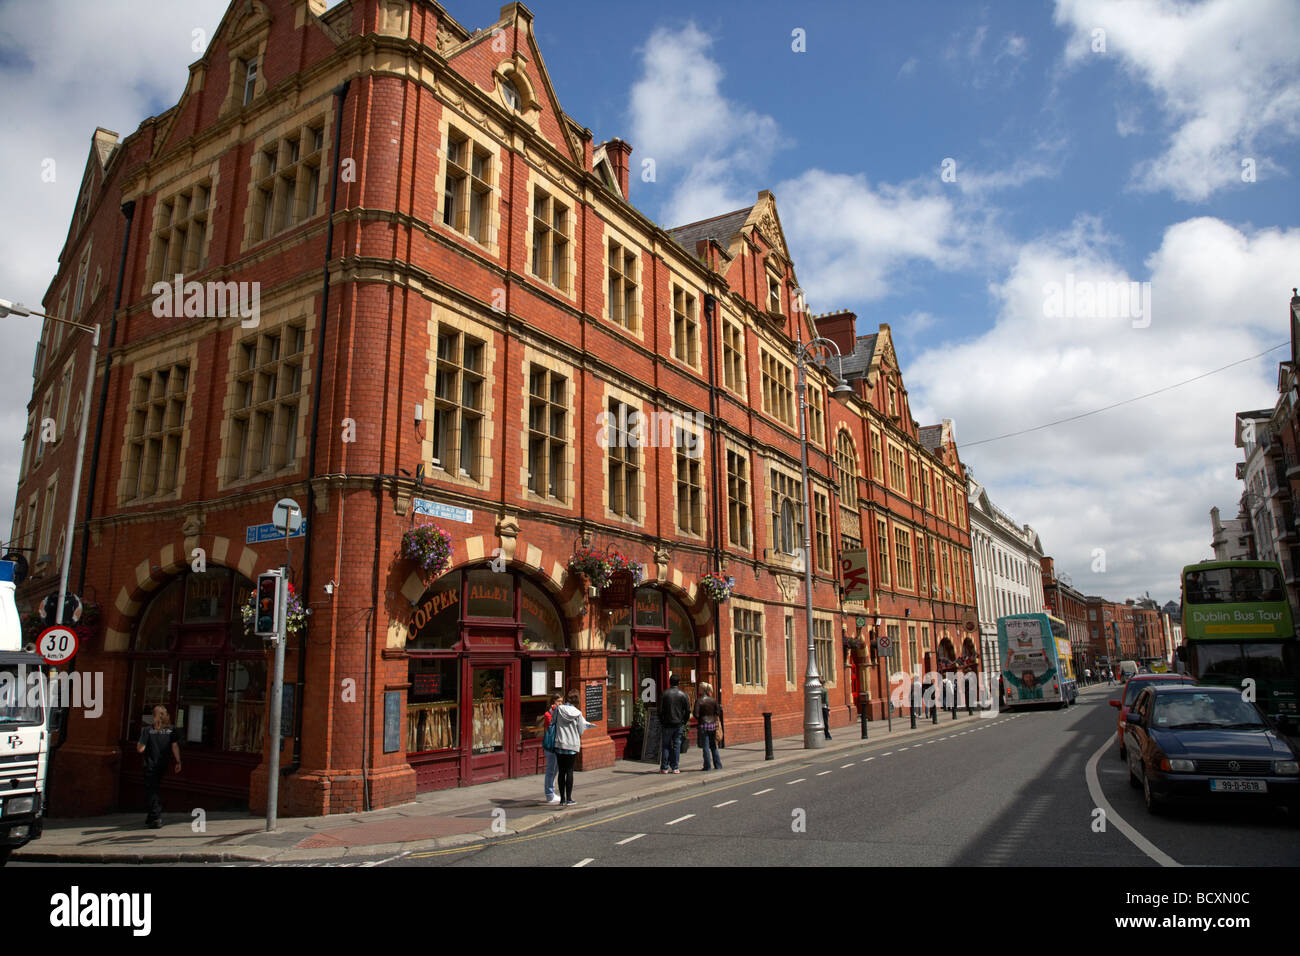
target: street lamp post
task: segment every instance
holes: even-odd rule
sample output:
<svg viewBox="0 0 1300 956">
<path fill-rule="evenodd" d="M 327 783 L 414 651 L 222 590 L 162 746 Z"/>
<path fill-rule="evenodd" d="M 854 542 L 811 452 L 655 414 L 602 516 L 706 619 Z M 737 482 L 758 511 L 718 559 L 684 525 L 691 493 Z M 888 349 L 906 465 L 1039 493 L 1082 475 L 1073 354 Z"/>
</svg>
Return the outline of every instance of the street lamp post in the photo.
<svg viewBox="0 0 1300 956">
<path fill-rule="evenodd" d="M 63 621 L 75 524 L 77 500 L 79 495 L 89 414 L 92 401 L 93 387 L 101 329 L 100 324 L 88 325 L 30 310 L 19 304 L 0 299 L 0 319 L 10 315 L 27 316 L 37 316 L 92 332 L 92 344 L 88 365 L 73 480 L 70 493 L 59 589 L 57 601 L 55 623 L 61 625 Z"/>
<path fill-rule="evenodd" d="M 807 426 L 806 366 L 810 357 L 820 356 L 823 363 L 828 354 L 833 353 L 841 362 L 841 374 L 832 394 L 838 401 L 845 402 L 853 395 L 853 390 L 842 377 L 842 355 L 837 345 L 829 339 L 817 337 L 798 345 L 796 353 L 798 380 L 799 415 L 802 474 L 805 503 L 805 522 L 803 538 L 803 553 L 805 584 L 805 611 L 808 647 L 804 689 L 805 718 L 804 723 L 804 749 L 818 749 L 824 746 L 825 740 L 821 711 L 822 683 L 817 665 L 813 626 L 811 541 L 812 513 L 812 491 L 809 480 Z"/>
</svg>

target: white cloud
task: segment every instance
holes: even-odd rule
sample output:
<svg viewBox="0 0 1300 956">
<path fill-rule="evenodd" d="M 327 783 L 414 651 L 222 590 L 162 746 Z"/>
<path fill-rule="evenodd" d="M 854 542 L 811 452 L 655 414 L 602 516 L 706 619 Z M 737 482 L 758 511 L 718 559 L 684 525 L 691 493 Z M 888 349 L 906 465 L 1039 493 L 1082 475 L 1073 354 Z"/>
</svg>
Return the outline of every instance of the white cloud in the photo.
<svg viewBox="0 0 1300 956">
<path fill-rule="evenodd" d="M 1176 4 L 1154 0 L 1056 0 L 1055 21 L 1070 30 L 1065 52 L 1067 64 L 1098 64 L 1106 59 L 1115 60 L 1152 91 L 1174 128 L 1164 153 L 1139 165 L 1134 171 L 1134 186 L 1145 191 L 1169 190 L 1178 199 L 1200 201 L 1221 189 L 1241 182 L 1242 158 L 1254 158 L 1259 171 L 1279 172 L 1279 167 L 1263 151 L 1294 141 L 1300 131 L 1300 7 L 1292 0 L 1211 0 L 1198 4 Z M 1104 30 L 1105 54 L 1093 51 L 1096 30 Z"/>
<path fill-rule="evenodd" d="M 797 264 L 801 283 L 809 292 L 809 300 L 833 307 L 847 301 L 875 300 L 890 293 L 898 271 L 912 262 L 925 262 L 952 269 L 967 261 L 974 229 L 959 216 L 952 200 L 934 188 L 926 189 L 915 183 L 901 186 L 880 183 L 872 185 L 863 174 L 854 176 L 813 169 L 778 185 L 774 191 L 781 213 L 783 226 Z"/>
<path fill-rule="evenodd" d="M 752 204 L 755 193 L 739 184 L 745 175 L 763 171 L 774 151 L 784 145 L 776 120 L 728 100 L 721 90 L 723 70 L 708 54 L 714 40 L 691 22 L 679 29 L 658 28 L 649 38 L 643 50 L 641 75 L 632 87 L 630 107 L 634 145 L 643 157 L 655 159 L 657 181 L 673 184 L 673 194 L 660 207 L 661 215 L 670 225 L 682 224 Z"/>
<path fill-rule="evenodd" d="M 963 457 L 1000 506 L 1039 530 L 1045 546 L 1081 590 L 1121 600 L 1148 588 L 1163 600 L 1173 596 L 1179 568 L 1208 554 L 1210 506 L 1231 509 L 1240 491 L 1230 466 L 1241 454 L 1233 445 L 1233 415 L 1238 409 L 1271 406 L 1275 398 L 1276 363 L 1286 356 L 1283 351 L 1142 401 L 1075 422 L 980 446 L 969 443 L 1099 408 L 1188 378 L 1282 343 L 1288 334 L 1282 318 L 1291 291 L 1279 281 L 1300 257 L 1300 229 L 1245 231 L 1209 217 L 1172 224 L 1145 263 L 1147 275 L 1129 276 L 1113 259 L 1115 244 L 1095 220 L 1080 219 L 1071 230 L 1024 245 L 1004 279 L 990 290 L 999 311 L 994 326 L 973 340 L 929 349 L 904 367 L 921 421 L 937 421 L 942 413 L 958 419 Z M 1045 288 L 1071 275 L 1078 281 L 1151 281 L 1152 321 L 1145 329 L 1124 318 L 1063 319 L 1045 316 Z M 1090 571 L 1093 548 L 1105 549 L 1107 573 L 1096 576 Z"/>
<path fill-rule="evenodd" d="M 116 0 L 112 3 L 86 3 L 81 0 L 46 0 L 40 3 L 4 3 L 4 29 L 0 36 L 0 87 L 4 88 L 3 117 L 5 148 L 0 151 L 0 203 L 6 223 L 4 251 L 0 258 L 0 296 L 38 309 L 55 273 L 95 128 L 100 125 L 128 136 L 146 117 L 174 104 L 188 79 L 188 66 L 202 55 L 193 49 L 196 29 L 209 41 L 227 5 L 223 0 L 188 0 L 184 5 L 162 0 Z M 4 347 L 0 352 L 0 535 L 8 539 L 31 385 L 31 367 L 40 329 L 40 319 L 3 318 Z M 111 292 L 117 249 L 106 257 L 104 272 Z M 53 183 L 41 179 L 45 159 L 55 160 Z"/>
</svg>

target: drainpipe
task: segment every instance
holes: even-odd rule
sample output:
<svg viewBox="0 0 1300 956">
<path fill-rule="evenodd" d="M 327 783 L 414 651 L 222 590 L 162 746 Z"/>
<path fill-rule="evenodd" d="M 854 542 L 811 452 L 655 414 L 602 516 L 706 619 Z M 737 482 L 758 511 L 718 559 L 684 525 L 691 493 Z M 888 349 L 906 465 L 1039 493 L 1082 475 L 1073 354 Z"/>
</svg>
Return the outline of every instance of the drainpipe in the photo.
<svg viewBox="0 0 1300 956">
<path fill-rule="evenodd" d="M 301 593 L 309 597 L 311 593 L 312 549 L 314 537 L 315 491 L 312 483 L 317 474 L 318 433 L 322 391 L 322 374 L 328 318 L 330 283 L 330 260 L 333 246 L 334 220 L 337 204 L 341 160 L 340 156 L 344 105 L 351 81 L 346 80 L 333 91 L 335 114 L 333 174 L 323 262 L 322 297 L 317 334 L 317 344 L 314 368 L 314 390 L 310 431 L 306 503 L 305 509 L 308 525 L 304 544 L 303 573 Z M 298 695 L 292 760 L 289 766 L 281 769 L 281 774 L 288 775 L 300 770 L 304 707 L 302 690 L 305 685 L 307 640 L 305 635 L 299 638 L 297 675 Z"/>
<path fill-rule="evenodd" d="M 717 394 L 715 374 L 715 351 L 714 322 L 717 304 L 716 296 L 707 293 L 704 297 L 704 310 L 708 348 L 709 402 L 711 456 L 711 486 L 712 512 L 711 531 L 714 568 L 720 571 L 722 556 L 719 526 L 719 480 Z M 717 601 L 713 601 L 716 669 L 715 680 L 717 685 L 715 698 L 721 707 L 721 639 Z"/>
</svg>

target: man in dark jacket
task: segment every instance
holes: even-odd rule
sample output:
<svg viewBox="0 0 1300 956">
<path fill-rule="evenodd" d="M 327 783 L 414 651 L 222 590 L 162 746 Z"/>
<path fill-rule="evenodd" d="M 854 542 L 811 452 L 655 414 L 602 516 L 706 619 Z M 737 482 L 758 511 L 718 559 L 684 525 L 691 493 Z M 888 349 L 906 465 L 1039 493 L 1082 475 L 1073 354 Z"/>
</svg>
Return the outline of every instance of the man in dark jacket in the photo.
<svg viewBox="0 0 1300 956">
<path fill-rule="evenodd" d="M 680 744 L 683 727 L 689 719 L 691 709 L 689 699 L 686 694 L 679 689 L 679 678 L 676 674 L 670 676 L 670 688 L 663 694 L 659 706 L 659 721 L 662 729 L 661 736 L 661 764 L 660 773 L 679 773 Z"/>
</svg>

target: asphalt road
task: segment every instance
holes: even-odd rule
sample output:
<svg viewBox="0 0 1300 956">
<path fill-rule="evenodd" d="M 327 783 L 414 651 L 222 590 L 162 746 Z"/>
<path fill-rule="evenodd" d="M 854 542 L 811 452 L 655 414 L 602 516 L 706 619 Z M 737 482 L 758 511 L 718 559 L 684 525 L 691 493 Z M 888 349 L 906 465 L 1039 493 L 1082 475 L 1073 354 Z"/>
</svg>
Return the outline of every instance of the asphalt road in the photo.
<svg viewBox="0 0 1300 956">
<path fill-rule="evenodd" d="M 1149 815 L 1111 744 L 1095 759 L 1095 785 L 1108 806 L 1099 807 L 1089 788 L 1088 764 L 1114 734 L 1114 714 L 1105 695 L 1089 695 L 1067 711 L 1022 712 L 979 721 L 954 734 L 940 726 L 918 745 L 865 745 L 861 750 L 786 767 L 770 775 L 677 796 L 466 849 L 408 854 L 388 866 L 810 866 L 993 866 L 1042 865 L 1078 866 L 1241 865 L 1290 866 L 1300 864 L 1296 823 L 1281 812 L 1222 807 L 1176 811 L 1160 818 Z M 1146 850 L 1123 832 L 1129 828 Z M 574 796 L 581 801 L 580 774 Z"/>
<path fill-rule="evenodd" d="M 747 778 L 573 819 L 538 831 L 456 849 L 321 861 L 326 867 L 423 866 L 935 866 L 1300 866 L 1298 822 L 1280 811 L 1238 806 L 1176 808 L 1157 817 L 1147 813 L 1139 791 L 1130 787 L 1114 741 L 1115 713 L 1104 690 L 1087 694 L 1069 710 L 1006 713 L 990 719 L 922 729 L 906 741 L 872 741 L 837 755 L 813 754 L 809 760 Z M 697 750 L 691 752 L 683 772 L 696 775 Z M 575 781 L 575 798 L 582 800 L 582 774 Z"/>
</svg>

